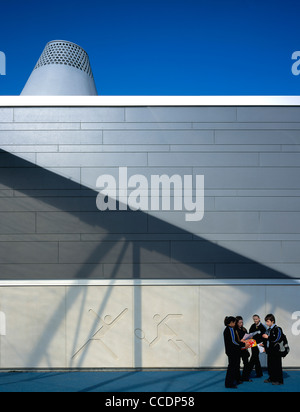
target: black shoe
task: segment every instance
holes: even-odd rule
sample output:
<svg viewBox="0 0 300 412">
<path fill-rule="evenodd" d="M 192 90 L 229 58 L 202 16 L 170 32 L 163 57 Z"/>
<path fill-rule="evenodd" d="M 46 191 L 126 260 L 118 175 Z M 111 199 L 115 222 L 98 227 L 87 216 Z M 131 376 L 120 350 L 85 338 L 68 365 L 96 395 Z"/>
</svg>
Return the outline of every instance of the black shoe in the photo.
<svg viewBox="0 0 300 412">
<path fill-rule="evenodd" d="M 283 385 L 283 383 L 279 382 L 272 382 L 272 385 Z"/>
</svg>

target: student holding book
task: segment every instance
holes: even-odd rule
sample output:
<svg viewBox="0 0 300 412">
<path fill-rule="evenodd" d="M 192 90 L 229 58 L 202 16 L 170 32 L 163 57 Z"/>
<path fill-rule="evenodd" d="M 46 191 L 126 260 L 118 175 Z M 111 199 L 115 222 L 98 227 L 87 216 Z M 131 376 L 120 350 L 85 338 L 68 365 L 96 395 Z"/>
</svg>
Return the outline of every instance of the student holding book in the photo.
<svg viewBox="0 0 300 412">
<path fill-rule="evenodd" d="M 265 334 L 266 330 L 265 326 L 261 323 L 260 317 L 256 314 L 254 314 L 253 317 L 253 322 L 254 322 L 251 326 L 249 330 L 249 333 L 256 333 L 253 338 L 256 340 L 257 344 L 258 345 L 263 342 L 263 334 Z M 260 363 L 259 354 L 259 350 L 258 346 L 256 346 L 251 348 L 251 357 L 248 365 L 249 369 L 248 371 L 250 376 L 253 367 L 255 367 L 256 377 L 259 378 L 263 376 L 262 368 Z"/>
</svg>

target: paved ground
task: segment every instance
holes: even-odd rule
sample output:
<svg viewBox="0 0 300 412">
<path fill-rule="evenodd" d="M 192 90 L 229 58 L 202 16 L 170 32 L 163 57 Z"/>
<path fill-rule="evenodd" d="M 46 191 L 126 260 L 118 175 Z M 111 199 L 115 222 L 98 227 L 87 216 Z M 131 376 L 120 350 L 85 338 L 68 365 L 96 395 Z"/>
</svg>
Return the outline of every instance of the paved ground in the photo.
<svg viewBox="0 0 300 412">
<path fill-rule="evenodd" d="M 24 372 L 0 372 L 0 392 L 236 392 L 300 392 L 300 370 L 290 370 L 284 371 L 284 385 L 280 386 L 274 386 L 263 382 L 267 376 L 266 372 L 263 378 L 257 379 L 253 378 L 253 382 L 244 383 L 236 389 L 224 389 L 225 370 L 212 370 L 188 371 L 180 370 L 178 371 L 80 371 Z"/>
</svg>

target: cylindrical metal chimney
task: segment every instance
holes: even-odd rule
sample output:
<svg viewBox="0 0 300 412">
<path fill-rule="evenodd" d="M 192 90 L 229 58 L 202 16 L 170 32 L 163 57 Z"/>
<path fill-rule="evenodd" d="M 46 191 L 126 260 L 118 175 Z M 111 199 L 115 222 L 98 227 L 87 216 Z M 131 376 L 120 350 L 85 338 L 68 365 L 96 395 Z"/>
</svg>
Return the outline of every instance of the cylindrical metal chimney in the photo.
<svg viewBox="0 0 300 412">
<path fill-rule="evenodd" d="M 48 42 L 24 88 L 21 95 L 98 95 L 96 88 L 92 71 L 87 53 L 79 46 L 68 41 L 57 40 Z"/>
</svg>

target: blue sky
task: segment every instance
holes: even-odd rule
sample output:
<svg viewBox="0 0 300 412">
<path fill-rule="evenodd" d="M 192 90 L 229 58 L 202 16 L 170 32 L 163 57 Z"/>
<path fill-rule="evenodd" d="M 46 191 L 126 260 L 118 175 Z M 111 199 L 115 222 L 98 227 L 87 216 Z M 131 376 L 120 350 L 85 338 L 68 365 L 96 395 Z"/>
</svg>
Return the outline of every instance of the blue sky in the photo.
<svg viewBox="0 0 300 412">
<path fill-rule="evenodd" d="M 19 95 L 47 41 L 58 39 L 73 41 L 83 47 L 89 54 L 98 91 L 102 95 L 300 95 L 300 77 L 292 74 L 292 53 L 300 49 L 299 19 L 300 5 L 299 0 L 147 0 L 98 0 L 72 1 L 0 0 L 0 50 L 6 54 L 6 76 L 0 76 L 0 95 Z"/>
</svg>

